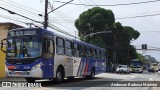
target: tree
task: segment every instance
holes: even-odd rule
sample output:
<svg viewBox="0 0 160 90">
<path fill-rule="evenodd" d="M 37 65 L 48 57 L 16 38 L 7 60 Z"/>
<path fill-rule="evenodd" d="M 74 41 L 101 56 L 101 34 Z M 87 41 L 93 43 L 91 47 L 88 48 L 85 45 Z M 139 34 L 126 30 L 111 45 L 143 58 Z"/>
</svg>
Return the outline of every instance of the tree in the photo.
<svg viewBox="0 0 160 90">
<path fill-rule="evenodd" d="M 75 25 L 79 32 L 79 35 L 82 41 L 84 37 L 89 34 L 92 33 L 103 31 L 104 31 L 108 30 L 111 25 L 112 27 L 112 25 L 115 21 L 114 15 L 112 11 L 111 10 L 107 10 L 99 7 L 95 7 L 93 8 L 83 12 L 84 13 L 80 14 L 79 18 L 75 21 Z M 87 39 L 89 39 L 84 41 L 90 41 L 88 40 L 90 39 L 88 38 L 85 39 Z"/>
<path fill-rule="evenodd" d="M 136 30 L 133 30 L 135 29 L 129 26 L 124 26 L 123 28 L 125 32 L 127 32 L 128 36 L 127 40 L 128 39 L 130 40 L 128 41 L 135 40 L 139 37 L 140 33 Z"/>
<path fill-rule="evenodd" d="M 115 22 L 114 14 L 111 10 L 107 10 L 103 8 L 97 7 L 95 7 L 93 8 L 83 12 L 75 22 L 75 25 L 78 30 L 79 36 L 82 39 L 80 40 L 84 40 L 84 37 L 87 35 L 98 32 L 104 31 L 108 31 L 109 30 L 113 32 L 111 33 L 104 33 L 92 35 L 85 38 L 85 42 L 90 43 L 97 46 L 101 47 L 106 48 L 107 53 L 109 61 L 111 62 L 111 61 L 115 63 L 123 63 L 121 64 L 127 63 L 129 62 L 131 58 L 137 58 L 138 56 L 136 50 L 130 43 L 133 40 L 135 40 L 139 37 L 140 33 L 136 30 L 133 28 L 129 26 L 121 26 L 123 25 L 119 22 Z"/>
</svg>

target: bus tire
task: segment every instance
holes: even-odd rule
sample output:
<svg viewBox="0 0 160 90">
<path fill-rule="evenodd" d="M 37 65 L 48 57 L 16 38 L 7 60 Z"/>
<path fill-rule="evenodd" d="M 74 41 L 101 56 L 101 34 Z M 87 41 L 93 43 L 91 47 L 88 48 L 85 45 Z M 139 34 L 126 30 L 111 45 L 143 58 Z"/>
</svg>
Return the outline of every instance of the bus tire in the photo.
<svg viewBox="0 0 160 90">
<path fill-rule="evenodd" d="M 27 77 L 29 78 L 25 78 L 28 83 L 34 83 L 36 79 L 35 78 L 31 78 Z"/>
<path fill-rule="evenodd" d="M 60 82 L 64 80 L 64 70 L 63 69 L 59 67 L 56 72 L 56 81 Z"/>
<path fill-rule="evenodd" d="M 93 79 L 95 76 L 95 71 L 93 67 L 91 70 L 91 71 L 90 75 L 85 76 L 86 79 Z"/>
<path fill-rule="evenodd" d="M 90 77 L 91 79 L 95 78 L 95 70 L 96 69 L 92 68 Z"/>
</svg>

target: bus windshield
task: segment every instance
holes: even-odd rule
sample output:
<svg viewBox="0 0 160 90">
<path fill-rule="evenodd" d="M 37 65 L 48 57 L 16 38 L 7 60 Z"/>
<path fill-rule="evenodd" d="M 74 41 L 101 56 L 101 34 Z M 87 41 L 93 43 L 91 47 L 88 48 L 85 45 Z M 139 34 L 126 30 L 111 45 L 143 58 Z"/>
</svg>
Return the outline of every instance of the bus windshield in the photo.
<svg viewBox="0 0 160 90">
<path fill-rule="evenodd" d="M 142 67 L 142 63 L 140 62 L 131 62 L 131 65 L 129 65 L 133 68 L 141 68 Z"/>
<path fill-rule="evenodd" d="M 8 43 L 7 48 L 7 58 L 33 58 L 38 57 L 40 56 L 42 52 L 42 48 L 41 39 L 37 36 L 33 35 L 35 36 L 20 37 L 16 37 L 8 38 L 7 43 Z"/>
</svg>

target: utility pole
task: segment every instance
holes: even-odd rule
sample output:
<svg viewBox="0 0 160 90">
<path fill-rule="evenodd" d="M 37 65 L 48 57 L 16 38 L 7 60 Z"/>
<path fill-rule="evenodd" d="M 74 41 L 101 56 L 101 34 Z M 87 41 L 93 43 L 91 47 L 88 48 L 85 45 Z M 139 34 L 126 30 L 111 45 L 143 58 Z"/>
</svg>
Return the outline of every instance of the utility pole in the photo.
<svg viewBox="0 0 160 90">
<path fill-rule="evenodd" d="M 44 28 L 47 29 L 48 25 L 48 17 L 49 13 L 50 13 L 60 8 L 73 1 L 74 0 L 69 0 L 71 1 L 67 2 L 64 4 L 48 12 L 48 0 L 45 0 L 45 9 L 44 22 Z"/>
<path fill-rule="evenodd" d="M 48 0 L 45 0 L 45 9 L 44 22 L 44 28 L 47 29 L 48 25 Z"/>
</svg>

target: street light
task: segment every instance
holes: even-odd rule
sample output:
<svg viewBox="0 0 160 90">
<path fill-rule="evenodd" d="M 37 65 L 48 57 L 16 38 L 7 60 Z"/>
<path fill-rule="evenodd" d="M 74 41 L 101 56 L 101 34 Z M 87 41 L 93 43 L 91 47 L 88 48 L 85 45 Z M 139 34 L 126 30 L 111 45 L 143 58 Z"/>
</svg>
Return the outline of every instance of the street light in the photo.
<svg viewBox="0 0 160 90">
<path fill-rule="evenodd" d="M 112 31 L 100 31 L 102 32 L 91 33 L 85 36 L 84 35 L 83 41 L 85 41 L 86 37 L 91 36 L 98 34 L 107 33 L 112 33 Z"/>
</svg>

